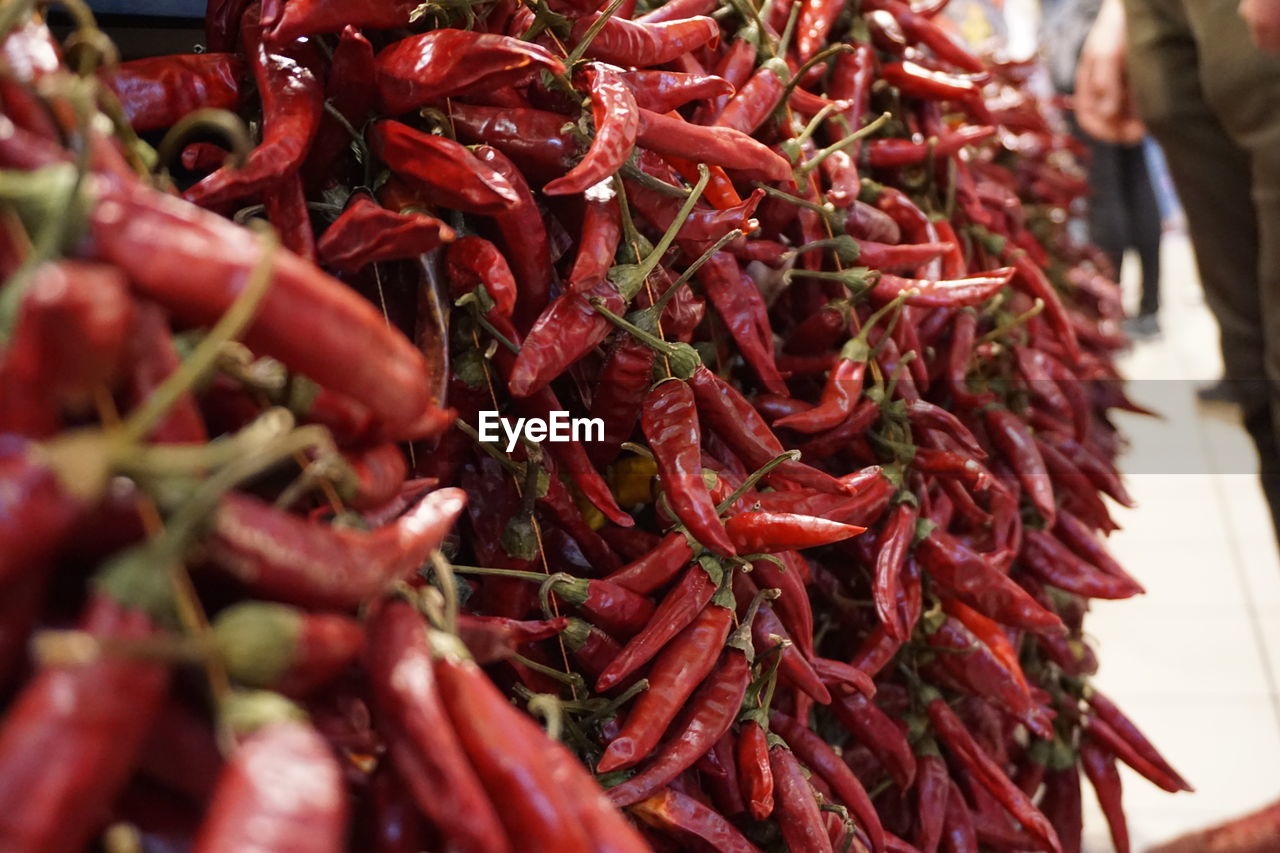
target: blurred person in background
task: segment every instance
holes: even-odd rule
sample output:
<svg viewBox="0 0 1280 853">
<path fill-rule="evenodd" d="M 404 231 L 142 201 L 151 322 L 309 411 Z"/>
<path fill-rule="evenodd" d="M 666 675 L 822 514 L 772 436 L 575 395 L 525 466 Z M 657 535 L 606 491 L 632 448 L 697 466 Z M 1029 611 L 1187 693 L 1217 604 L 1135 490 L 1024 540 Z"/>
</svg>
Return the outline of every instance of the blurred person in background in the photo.
<svg viewBox="0 0 1280 853">
<path fill-rule="evenodd" d="M 1119 278 L 1127 249 L 1136 251 L 1141 270 L 1141 296 L 1138 311 L 1126 326 L 1133 338 L 1149 338 L 1159 333 L 1161 214 L 1149 169 L 1142 131 L 1135 126 L 1134 136 L 1115 139 L 1100 138 L 1083 131 L 1073 116 L 1069 117 L 1073 132 L 1089 147 L 1088 180 L 1091 191 L 1089 220 L 1089 238 L 1105 252 Z M 1078 61 L 1085 41 L 1105 0 L 1046 0 L 1043 7 L 1042 48 L 1055 90 L 1068 96 L 1074 92 Z"/>
<path fill-rule="evenodd" d="M 1146 125 L 1162 147 L 1183 206 L 1207 302 L 1220 327 L 1220 342 L 1229 390 L 1241 406 L 1244 423 L 1258 451 L 1263 486 L 1280 539 L 1280 0 L 1105 0 L 1082 48 L 1076 83 L 1076 116 L 1082 128 L 1093 137 L 1119 143 L 1137 141 Z"/>
</svg>

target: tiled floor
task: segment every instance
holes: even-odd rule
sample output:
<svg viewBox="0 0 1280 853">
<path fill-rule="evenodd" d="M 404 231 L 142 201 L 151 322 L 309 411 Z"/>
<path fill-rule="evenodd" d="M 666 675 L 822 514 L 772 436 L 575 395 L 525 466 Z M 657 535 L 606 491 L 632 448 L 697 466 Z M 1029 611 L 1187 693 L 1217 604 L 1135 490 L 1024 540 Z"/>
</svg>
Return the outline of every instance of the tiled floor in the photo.
<svg viewBox="0 0 1280 853">
<path fill-rule="evenodd" d="M 1125 800 L 1135 852 L 1191 829 L 1245 812 L 1280 795 L 1280 566 L 1265 505 L 1252 471 L 1252 450 L 1230 407 L 1198 406 L 1194 389 L 1219 374 L 1215 329 L 1202 300 L 1186 238 L 1172 235 L 1164 240 L 1163 337 L 1138 346 L 1122 360 L 1134 398 L 1163 412 L 1164 421 L 1125 415 L 1118 419 L 1132 442 L 1123 464 L 1138 510 L 1116 510 L 1124 529 L 1111 537 L 1110 549 L 1147 588 L 1147 595 L 1121 602 L 1098 602 L 1086 624 L 1097 645 L 1102 666 L 1095 682 L 1129 713 L 1197 789 L 1194 794 L 1167 795 L 1125 768 Z M 1102 853 L 1113 848 L 1091 790 L 1086 792 L 1085 853 Z"/>
</svg>

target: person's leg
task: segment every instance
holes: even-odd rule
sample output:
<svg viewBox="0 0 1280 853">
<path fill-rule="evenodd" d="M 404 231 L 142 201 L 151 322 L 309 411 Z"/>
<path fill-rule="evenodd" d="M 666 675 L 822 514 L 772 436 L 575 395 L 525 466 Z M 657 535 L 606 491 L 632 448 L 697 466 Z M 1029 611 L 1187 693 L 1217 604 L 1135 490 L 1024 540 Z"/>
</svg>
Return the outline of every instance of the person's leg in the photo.
<svg viewBox="0 0 1280 853">
<path fill-rule="evenodd" d="M 1160 247 L 1162 228 L 1159 206 L 1148 169 L 1144 145 L 1125 146 L 1122 152 L 1123 164 L 1124 191 L 1131 244 L 1139 256 L 1142 276 L 1142 286 L 1138 316 L 1154 316 L 1158 311 L 1160 303 Z"/>
<path fill-rule="evenodd" d="M 1216 108 L 1212 108 L 1201 71 L 1211 58 L 1202 54 L 1217 37 L 1225 44 L 1230 21 L 1240 21 L 1230 0 L 1126 0 L 1129 46 L 1129 71 L 1139 112 L 1162 147 L 1185 212 L 1207 303 L 1218 321 L 1225 374 L 1243 410 L 1245 424 L 1259 452 L 1263 483 L 1280 535 L 1280 451 L 1274 433 L 1268 376 L 1259 267 L 1261 257 L 1258 214 L 1254 204 L 1252 159 L 1225 128 Z M 1202 7 L 1208 12 L 1210 44 L 1200 43 L 1186 7 Z M 1232 37 L 1230 51 L 1255 53 L 1245 34 L 1243 46 Z M 1269 89 L 1280 83 L 1279 79 L 1249 83 Z M 1215 102 L 1244 94 L 1236 91 L 1215 98 Z"/>
<path fill-rule="evenodd" d="M 1128 244 L 1126 215 L 1121 169 L 1122 163 L 1121 146 L 1098 141 L 1080 132 L 1080 137 L 1088 144 L 1090 158 L 1088 174 L 1088 182 L 1091 192 L 1088 224 L 1090 240 L 1104 251 L 1114 268 L 1114 275 L 1119 279 L 1125 250 Z"/>
</svg>

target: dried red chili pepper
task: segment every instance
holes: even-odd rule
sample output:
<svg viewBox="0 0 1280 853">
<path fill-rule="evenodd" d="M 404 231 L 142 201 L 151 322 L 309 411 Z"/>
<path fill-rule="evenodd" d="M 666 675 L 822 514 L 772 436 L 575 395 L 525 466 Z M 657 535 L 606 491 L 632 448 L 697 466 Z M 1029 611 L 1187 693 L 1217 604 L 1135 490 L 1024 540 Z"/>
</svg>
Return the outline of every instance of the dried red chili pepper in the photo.
<svg viewBox="0 0 1280 853">
<path fill-rule="evenodd" d="M 736 514 L 725 521 L 725 527 L 731 540 L 739 553 L 772 553 L 821 546 L 844 540 L 862 533 L 866 528 L 825 519 L 789 513 L 756 511 Z"/>
<path fill-rule="evenodd" d="M 578 252 L 565 285 L 569 291 L 581 294 L 588 293 L 606 281 L 609 270 L 614 265 L 615 257 L 621 237 L 621 211 L 616 197 L 605 201 L 585 200 L 583 220 Z"/>
<path fill-rule="evenodd" d="M 286 720 L 266 725 L 238 746 L 224 770 L 192 847 L 198 853 L 230 853 L 256 847 L 285 851 L 315 850 L 319 853 L 338 853 L 346 844 L 348 809 L 341 771 L 326 740 L 309 724 Z"/>
<path fill-rule="evenodd" d="M 748 611 L 741 625 L 727 640 L 725 650 L 704 682 L 688 701 L 688 709 L 683 713 L 687 720 L 639 773 L 608 791 L 609 798 L 619 806 L 631 805 L 649 797 L 695 763 L 726 735 L 736 718 L 749 684 L 753 651 L 750 634 L 752 612 Z M 632 727 L 632 717 L 641 713 L 641 703 L 658 688 L 660 658 L 650 676 L 650 689 L 639 698 L 621 737 Z"/>
<path fill-rule="evenodd" d="M 454 239 L 454 231 L 440 220 L 421 212 L 394 212 L 383 207 L 364 194 L 357 194 L 338 218 L 324 232 L 317 244 L 317 253 L 325 265 L 344 272 L 355 272 L 369 264 L 384 261 L 414 258 Z"/>
<path fill-rule="evenodd" d="M 1050 533 L 1042 530 L 1027 530 L 1024 536 L 1024 544 L 1019 556 L 1020 561 L 1027 569 L 1047 583 L 1071 593 L 1091 598 L 1118 599 L 1128 598 L 1141 592 L 1141 587 L 1127 578 L 1103 573 L 1075 554 Z"/>
<path fill-rule="evenodd" d="M 941 697 L 936 696 L 927 702 L 927 713 L 938 735 L 953 757 L 965 767 L 975 778 L 1025 829 L 1050 850 L 1060 853 L 1061 848 L 1053 828 L 1045 817 L 1008 778 L 1001 767 L 982 750 L 957 716 Z"/>
<path fill-rule="evenodd" d="M 285 606 L 260 602 L 242 602 L 219 613 L 214 624 L 214 641 L 227 666 L 230 675 L 245 686 L 274 690 L 292 696 L 302 696 L 333 678 L 359 655 L 363 640 L 363 632 L 359 623 L 343 615 L 309 612 Z"/>
<path fill-rule="evenodd" d="M 632 814 L 643 823 L 683 840 L 696 840 L 722 853 L 759 853 L 759 849 L 748 841 L 728 820 L 694 798 L 672 788 L 668 788 L 631 807 Z"/>
<path fill-rule="evenodd" d="M 623 72 L 621 76 L 623 81 L 631 91 L 638 107 L 657 113 L 666 113 L 692 102 L 730 95 L 734 92 L 734 86 L 722 77 L 704 74 L 694 74 L 660 70 L 639 69 Z M 673 4 L 668 3 L 654 11 L 664 11 Z"/>
<path fill-rule="evenodd" d="M 288 0 L 288 2 L 268 3 L 267 6 L 275 6 L 275 15 L 269 15 L 264 8 L 263 23 L 268 40 L 278 43 L 287 43 L 309 36 L 340 32 L 347 26 L 375 29 L 398 29 L 408 26 L 417 7 L 412 0 L 395 0 L 391 2 L 365 5 L 336 0 Z"/>
<path fill-rule="evenodd" d="M 825 830 L 813 788 L 795 756 L 790 749 L 781 745 L 772 745 L 769 750 L 770 762 L 775 784 L 777 821 L 788 849 L 794 853 L 832 853 L 831 841 Z"/>
<path fill-rule="evenodd" d="M 1096 689 L 1091 689 L 1086 692 L 1086 699 L 1094 712 L 1116 735 L 1131 746 L 1133 752 L 1177 782 L 1182 790 L 1190 791 L 1194 790 L 1167 761 L 1123 712 L 1107 697 Z"/>
<path fill-rule="evenodd" d="M 1064 853 L 1080 853 L 1083 822 L 1081 795 L 1081 783 L 1078 769 L 1073 766 L 1066 769 L 1047 772 L 1045 780 L 1045 790 L 1040 807 L 1053 825 L 1061 843 Z"/>
<path fill-rule="evenodd" d="M 1056 513 L 1056 504 L 1051 482 L 1042 457 L 1025 423 L 1007 409 L 994 407 L 984 410 L 984 420 L 988 433 L 996 447 L 1014 469 L 1029 498 L 1048 526 L 1053 526 Z"/>
<path fill-rule="evenodd" d="M 615 16 L 608 19 L 598 31 L 586 49 L 585 56 L 620 66 L 641 68 L 665 64 L 709 42 L 714 46 L 719 37 L 719 26 L 712 18 L 702 16 L 652 23 L 622 19 Z M 601 14 L 597 13 L 577 19 L 570 40 L 571 44 L 577 44 Z"/>
<path fill-rule="evenodd" d="M 707 606 L 719 586 L 722 570 L 713 558 L 704 558 L 684 573 L 680 582 L 670 590 L 657 607 L 648 625 L 628 642 L 619 655 L 597 680 L 596 691 L 604 691 L 617 684 L 657 655 L 673 638 L 691 624 Z"/>
<path fill-rule="evenodd" d="M 114 656 L 105 656 L 86 665 L 46 667 L 25 685 L 9 707 L 0 734 L 0 846 L 15 853 L 72 853 L 82 850 L 100 828 L 100 817 L 126 785 L 151 722 L 161 707 L 169 678 L 166 664 Z M 103 576 L 81 619 L 81 629 L 100 640 L 146 640 L 159 632 L 147 612 L 115 596 L 126 595 L 130 583 L 138 584 L 137 571 L 115 571 Z"/>
<path fill-rule="evenodd" d="M 518 200 L 514 190 L 504 177 L 476 158 L 463 146 L 446 138 L 422 133 L 396 121 L 384 120 L 374 124 L 369 133 L 370 148 L 396 174 L 419 184 L 442 205 L 471 213 L 492 214 L 505 212 L 517 204 Z"/>
<path fill-rule="evenodd" d="M 1123 736 L 1107 722 L 1098 716 L 1086 717 L 1086 730 L 1091 738 L 1107 750 L 1157 786 L 1170 793 L 1191 789 L 1184 779 L 1165 762 L 1155 762 L 1147 757 L 1147 750 Z"/>
<path fill-rule="evenodd" d="M 533 78 L 543 70 L 559 75 L 565 71 L 562 63 L 542 47 L 532 43 L 500 35 L 445 28 L 441 28 L 396 41 L 378 53 L 376 58 L 378 95 L 386 114 L 401 114 L 454 96 L 521 83 Z"/>
<path fill-rule="evenodd" d="M 904 294 L 906 305 L 933 308 L 957 308 L 981 304 L 1008 286 L 1014 275 L 1013 269 L 1007 267 L 956 280 L 935 280 L 902 278 L 889 273 L 880 274 L 868 293 L 874 301 L 883 303 Z"/>
<path fill-rule="evenodd" d="M 425 623 L 406 601 L 389 600 L 379 603 L 368 617 L 365 659 L 381 729 L 388 744 L 388 754 L 418 806 L 450 844 L 470 853 L 512 850 L 512 846 L 446 712 L 444 697 L 437 682 Z"/>
<path fill-rule="evenodd" d="M 321 185 L 333 175 L 335 162 L 352 143 L 349 128 L 363 127 L 372 107 L 368 93 L 374 89 L 374 49 L 369 40 L 354 26 L 344 27 L 333 51 L 326 82 L 325 96 L 328 107 L 323 115 L 303 168 L 307 186 Z"/>
<path fill-rule="evenodd" d="M 170 127 L 190 113 L 202 108 L 235 110 L 241 97 L 241 87 L 247 71 L 242 57 L 228 53 L 204 53 L 152 57 L 124 62 L 100 73 L 99 78 L 120 102 L 125 116 L 136 131 L 143 132 Z"/>
<path fill-rule="evenodd" d="M 641 121 L 637 141 L 640 146 L 660 154 L 677 156 L 720 166 L 745 176 L 770 181 L 785 181 L 791 177 L 791 166 L 784 158 L 747 135 L 730 128 L 694 125 L 677 118 L 640 109 Z"/>
<path fill-rule="evenodd" d="M 390 583 L 414 573 L 438 546 L 465 505 L 466 494 L 458 489 L 440 489 L 426 494 L 413 509 L 387 526 L 368 532 L 324 526 L 277 510 L 258 499 L 244 494 L 228 494 L 222 501 L 206 545 L 207 559 L 261 595 L 306 606 L 344 608 L 370 599 Z"/>
<path fill-rule="evenodd" d="M 513 161 L 535 181 L 548 181 L 563 175 L 572 162 L 572 156 L 576 151 L 576 143 L 570 135 L 561 131 L 567 117 L 557 113 L 534 109 L 518 109 L 479 106 L 450 101 L 449 118 L 459 138 L 474 142 L 486 143 Z"/>
<path fill-rule="evenodd" d="M 773 811 L 774 805 L 772 772 L 769 757 L 768 735 L 762 725 L 753 719 L 742 721 L 736 746 L 737 767 L 740 785 L 747 799 L 751 815 L 757 822 L 766 819 Z"/>
<path fill-rule="evenodd" d="M 910 789 L 917 772 L 915 757 L 902 731 L 892 719 L 862 694 L 848 694 L 834 697 L 831 707 L 840 721 L 860 743 L 868 748 L 888 773 L 898 787 L 904 790 Z"/>
<path fill-rule="evenodd" d="M 544 186 L 543 191 L 546 195 L 580 194 L 618 171 L 634 149 L 639 123 L 639 114 L 635 98 L 619 73 L 606 65 L 594 63 L 585 72 L 587 90 L 590 94 L 594 132 L 589 148 L 579 163 L 565 175 Z"/>
<path fill-rule="evenodd" d="M 323 86 L 313 69 L 320 66 L 315 47 L 304 41 L 281 47 L 270 47 L 263 42 L 261 25 L 254 7 L 249 7 L 242 30 L 251 70 L 263 104 L 263 139 L 239 168 L 224 166 L 188 189 L 183 195 L 189 202 L 212 208 L 252 195 L 297 171 L 318 128 L 323 110 Z"/>
<path fill-rule="evenodd" d="M 607 580 L 641 594 L 649 594 L 668 582 L 694 558 L 694 552 L 686 536 L 680 532 L 673 532 L 664 537 L 652 551 L 607 576 Z"/>
<path fill-rule="evenodd" d="M 1115 763 L 1115 756 L 1108 753 L 1097 743 L 1086 737 L 1081 743 L 1079 749 L 1080 762 L 1097 796 L 1099 804 L 1107 821 L 1110 835 L 1117 853 L 1128 853 L 1130 847 L 1127 823 L 1122 804 L 1122 782 Z"/>
</svg>

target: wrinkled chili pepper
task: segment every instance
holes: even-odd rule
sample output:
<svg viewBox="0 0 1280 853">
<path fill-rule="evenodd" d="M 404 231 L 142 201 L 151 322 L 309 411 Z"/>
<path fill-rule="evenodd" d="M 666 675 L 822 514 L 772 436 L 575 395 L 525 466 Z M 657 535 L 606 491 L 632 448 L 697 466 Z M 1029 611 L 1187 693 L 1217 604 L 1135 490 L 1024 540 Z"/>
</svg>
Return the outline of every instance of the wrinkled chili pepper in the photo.
<svg viewBox="0 0 1280 853">
<path fill-rule="evenodd" d="M 243 59 L 231 53 L 204 53 L 155 57 L 128 61 L 100 73 L 100 78 L 119 100 L 127 118 L 135 130 L 142 132 L 170 127 L 188 114 L 202 108 L 234 110 L 240 101 L 242 83 L 247 71 Z"/>
<path fill-rule="evenodd" d="M 379 205 L 367 196 L 363 194 L 356 196 L 339 218 L 326 229 L 317 244 L 317 253 L 326 265 L 341 271 L 354 272 L 369 264 L 384 261 L 413 258 L 454 239 L 454 231 L 439 219 L 421 212 L 394 212 Z"/>
<path fill-rule="evenodd" d="M 587 90 L 590 95 L 594 130 L 590 146 L 580 162 L 565 175 L 546 185 L 542 191 L 549 195 L 578 194 L 614 174 L 629 157 L 634 147 L 639 125 L 639 114 L 635 98 L 619 73 L 606 65 L 592 64 L 585 72 Z"/>
<path fill-rule="evenodd" d="M 1109 832 L 1117 853 L 1128 853 L 1130 847 L 1127 823 L 1122 804 L 1122 782 L 1115 763 L 1115 756 L 1109 754 L 1097 743 L 1086 737 L 1080 744 L 1079 755 L 1081 765 L 1097 796 L 1099 804 L 1107 821 Z"/>
</svg>

